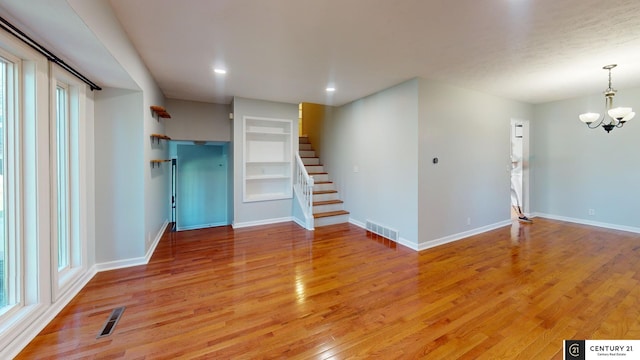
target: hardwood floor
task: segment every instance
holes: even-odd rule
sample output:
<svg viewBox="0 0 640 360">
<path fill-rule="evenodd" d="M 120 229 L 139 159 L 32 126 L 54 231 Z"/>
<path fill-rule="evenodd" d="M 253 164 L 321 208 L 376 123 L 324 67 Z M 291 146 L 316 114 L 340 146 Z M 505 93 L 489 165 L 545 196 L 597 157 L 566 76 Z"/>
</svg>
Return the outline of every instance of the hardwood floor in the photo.
<svg viewBox="0 0 640 360">
<path fill-rule="evenodd" d="M 402 359 L 562 359 L 563 339 L 640 339 L 640 235 L 536 218 L 533 224 L 517 224 L 420 252 L 407 249 L 348 224 L 328 226 L 310 233 L 292 223 L 234 230 L 225 227 L 166 234 L 148 265 L 99 273 L 17 358 L 21 359 L 86 358 L 113 359 L 251 359 L 260 358 L 333 359 L 356 358 Z M 113 308 L 127 306 L 121 319 L 111 336 L 95 339 Z"/>
</svg>

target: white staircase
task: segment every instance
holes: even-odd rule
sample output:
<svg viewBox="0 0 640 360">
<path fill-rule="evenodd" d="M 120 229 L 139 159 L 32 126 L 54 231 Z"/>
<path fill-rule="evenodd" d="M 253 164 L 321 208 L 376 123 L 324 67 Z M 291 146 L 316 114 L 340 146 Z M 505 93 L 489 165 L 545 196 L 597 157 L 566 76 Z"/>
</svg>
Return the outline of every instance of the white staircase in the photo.
<svg viewBox="0 0 640 360">
<path fill-rule="evenodd" d="M 307 137 L 299 137 L 299 155 L 309 176 L 313 177 L 314 182 L 313 189 L 313 207 L 314 227 L 345 223 L 349 221 L 349 213 L 343 209 L 343 201 L 339 199 L 338 192 L 335 188 L 335 184 L 329 179 L 329 175 L 324 169 L 323 165 L 320 164 L 320 160 L 316 155 Z"/>
</svg>

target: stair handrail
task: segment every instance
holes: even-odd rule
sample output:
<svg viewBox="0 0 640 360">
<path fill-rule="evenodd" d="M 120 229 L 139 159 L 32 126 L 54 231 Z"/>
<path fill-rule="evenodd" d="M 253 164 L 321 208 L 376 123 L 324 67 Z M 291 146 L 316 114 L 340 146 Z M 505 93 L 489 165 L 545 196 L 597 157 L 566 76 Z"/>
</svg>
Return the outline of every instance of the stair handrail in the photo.
<svg viewBox="0 0 640 360">
<path fill-rule="evenodd" d="M 305 215 L 308 229 L 313 229 L 313 195 L 314 179 L 307 172 L 304 164 L 299 154 L 296 152 L 295 181 L 294 190 L 297 192 Z"/>
</svg>

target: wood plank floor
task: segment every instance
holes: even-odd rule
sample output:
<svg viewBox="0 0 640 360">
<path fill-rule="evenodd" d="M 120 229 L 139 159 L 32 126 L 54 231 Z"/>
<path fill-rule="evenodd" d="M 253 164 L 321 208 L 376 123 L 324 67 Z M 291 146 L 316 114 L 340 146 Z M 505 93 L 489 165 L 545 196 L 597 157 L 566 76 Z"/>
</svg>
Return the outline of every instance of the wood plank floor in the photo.
<svg viewBox="0 0 640 360">
<path fill-rule="evenodd" d="M 148 265 L 99 273 L 17 358 L 22 359 L 92 358 L 105 359 L 343 359 L 347 358 L 408 359 L 562 359 L 562 339 L 640 339 L 640 235 L 542 219 L 536 219 L 534 224 L 509 226 L 417 253 L 348 224 L 325 227 L 310 233 L 292 223 L 234 230 L 228 227 L 165 234 Z M 113 308 L 127 306 L 112 336 L 95 339 Z"/>
</svg>

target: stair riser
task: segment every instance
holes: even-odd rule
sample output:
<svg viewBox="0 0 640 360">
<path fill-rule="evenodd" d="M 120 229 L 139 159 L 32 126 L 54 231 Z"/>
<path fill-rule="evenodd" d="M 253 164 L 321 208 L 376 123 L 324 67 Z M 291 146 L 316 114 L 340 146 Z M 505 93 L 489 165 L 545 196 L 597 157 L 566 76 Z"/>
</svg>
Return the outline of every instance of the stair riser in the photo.
<svg viewBox="0 0 640 360">
<path fill-rule="evenodd" d="M 305 166 L 305 168 L 307 171 L 307 173 L 313 173 L 324 172 L 324 167 L 321 165 L 307 165 L 309 166 Z"/>
<path fill-rule="evenodd" d="M 320 159 L 318 158 L 302 158 L 303 164 L 306 166 L 315 165 L 319 165 L 320 163 Z"/>
<path fill-rule="evenodd" d="M 326 194 L 314 194 L 313 197 L 313 201 L 315 202 L 326 201 L 335 200 L 339 200 L 339 198 L 338 193 L 330 193 Z"/>
<path fill-rule="evenodd" d="M 314 188 L 314 192 L 321 191 L 336 190 L 335 188 L 335 184 L 333 183 L 328 183 L 324 184 L 315 184 L 313 190 Z M 315 181 L 321 181 L 315 178 L 314 178 Z"/>
<path fill-rule="evenodd" d="M 308 138 L 304 137 L 299 137 L 299 144 L 310 144 L 310 142 Z"/>
<path fill-rule="evenodd" d="M 312 145 L 307 143 L 300 143 L 297 145 L 299 145 L 298 149 L 301 150 L 313 150 Z"/>
<path fill-rule="evenodd" d="M 317 227 L 338 224 L 343 223 L 347 223 L 349 220 L 349 216 L 350 215 L 346 214 L 344 215 L 332 216 L 314 219 L 314 227 Z"/>
<path fill-rule="evenodd" d="M 321 205 L 313 206 L 313 212 L 314 214 L 319 213 L 336 211 L 343 210 L 343 203 L 339 203 L 337 204 L 333 204 Z"/>
<path fill-rule="evenodd" d="M 315 175 L 311 175 L 314 179 L 314 181 L 319 182 L 325 181 L 329 181 L 329 175 L 327 174 L 317 174 Z M 314 188 L 315 190 L 315 186 L 314 184 Z M 317 189 L 320 190 L 322 189 Z"/>
<path fill-rule="evenodd" d="M 298 152 L 301 157 L 314 157 L 316 156 L 315 151 L 311 150 L 304 150 L 300 149 L 299 152 Z"/>
</svg>

